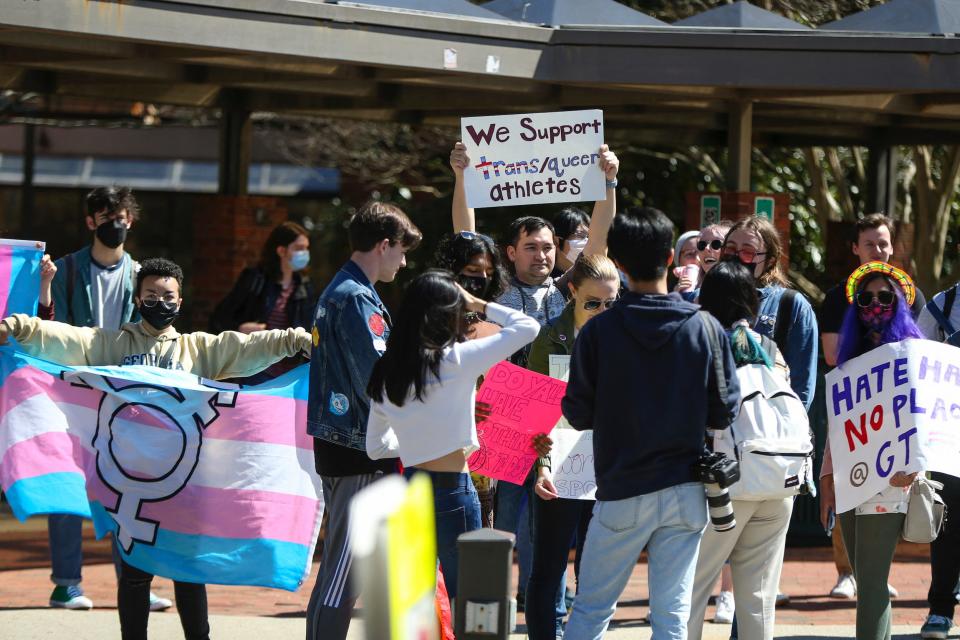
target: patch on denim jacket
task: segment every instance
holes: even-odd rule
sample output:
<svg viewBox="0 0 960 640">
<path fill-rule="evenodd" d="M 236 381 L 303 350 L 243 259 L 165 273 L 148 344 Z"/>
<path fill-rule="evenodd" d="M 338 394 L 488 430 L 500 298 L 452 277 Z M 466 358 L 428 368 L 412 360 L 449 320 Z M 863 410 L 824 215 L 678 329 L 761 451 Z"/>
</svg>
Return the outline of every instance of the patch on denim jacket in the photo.
<svg viewBox="0 0 960 640">
<path fill-rule="evenodd" d="M 368 320 L 368 326 L 373 334 L 378 337 L 382 337 L 386 330 L 386 325 L 383 316 L 378 313 L 372 313 Z"/>
<path fill-rule="evenodd" d="M 348 412 L 350 404 L 348 399 L 345 395 L 331 391 L 329 403 L 329 410 L 334 414 L 338 416 L 343 416 Z"/>
</svg>

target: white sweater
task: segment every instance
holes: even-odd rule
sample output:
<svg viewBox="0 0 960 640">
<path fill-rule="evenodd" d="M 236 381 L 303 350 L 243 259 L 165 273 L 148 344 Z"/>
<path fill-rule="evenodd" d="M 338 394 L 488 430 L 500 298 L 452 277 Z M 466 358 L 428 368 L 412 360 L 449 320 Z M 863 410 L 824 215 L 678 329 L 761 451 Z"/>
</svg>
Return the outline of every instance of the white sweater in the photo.
<svg viewBox="0 0 960 640">
<path fill-rule="evenodd" d="M 413 466 L 437 459 L 460 449 L 468 456 L 479 448 L 475 419 L 476 380 L 492 367 L 535 339 L 540 329 L 539 323 L 521 312 L 490 302 L 486 308 L 487 319 L 504 327 L 498 334 L 457 344 L 444 350 L 437 379 L 428 379 L 422 401 L 415 400 L 412 391 L 401 408 L 384 398 L 384 402 L 371 402 L 366 435 L 366 450 L 371 459 L 399 456 L 404 466 Z"/>
</svg>

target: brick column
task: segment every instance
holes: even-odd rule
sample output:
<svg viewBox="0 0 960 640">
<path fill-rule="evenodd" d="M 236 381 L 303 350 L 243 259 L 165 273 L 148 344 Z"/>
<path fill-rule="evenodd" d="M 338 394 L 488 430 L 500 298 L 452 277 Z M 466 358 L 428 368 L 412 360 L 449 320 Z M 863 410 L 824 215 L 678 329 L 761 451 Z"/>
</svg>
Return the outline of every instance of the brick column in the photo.
<svg viewBox="0 0 960 640">
<path fill-rule="evenodd" d="M 780 235 L 783 250 L 782 263 L 785 273 L 789 266 L 790 242 L 790 233 L 791 225 L 789 217 L 790 196 L 786 194 L 769 194 L 750 192 L 731 192 L 709 193 L 687 192 L 686 199 L 685 230 L 695 230 L 701 227 L 700 210 L 702 196 L 715 196 L 720 198 L 720 219 L 735 221 L 745 217 L 754 215 L 757 198 L 772 198 L 774 202 L 774 210 L 773 223 Z"/>
<path fill-rule="evenodd" d="M 193 238 L 194 256 L 191 288 L 192 326 L 197 330 L 206 330 L 209 316 L 215 306 L 230 290 L 243 268 L 258 263 L 262 246 L 274 227 L 287 219 L 287 207 L 281 199 L 272 197 L 238 196 L 218 196 L 199 197 L 194 217 Z"/>
</svg>

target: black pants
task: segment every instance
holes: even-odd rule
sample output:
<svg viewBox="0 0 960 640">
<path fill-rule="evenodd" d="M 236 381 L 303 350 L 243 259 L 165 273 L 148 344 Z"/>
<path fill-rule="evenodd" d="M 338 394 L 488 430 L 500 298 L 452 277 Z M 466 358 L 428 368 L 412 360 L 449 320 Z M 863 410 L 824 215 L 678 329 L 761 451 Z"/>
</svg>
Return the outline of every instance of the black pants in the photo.
<svg viewBox="0 0 960 640">
<path fill-rule="evenodd" d="M 930 475 L 935 480 L 944 484 L 944 488 L 939 492 L 947 507 L 947 519 L 937 539 L 932 542 L 930 555 L 932 580 L 928 594 L 929 611 L 930 615 L 939 615 L 952 619 L 957 602 L 955 596 L 958 580 L 960 576 L 960 478 L 934 472 Z"/>
<path fill-rule="evenodd" d="M 146 640 L 149 611 L 149 598 L 151 582 L 154 576 L 139 569 L 121 560 L 120 577 L 118 583 L 118 609 L 123 640 Z M 186 640 L 209 640 L 209 629 L 205 585 L 174 581 L 176 604 Z"/>
<path fill-rule="evenodd" d="M 568 556 L 572 540 L 576 537 L 575 575 L 579 575 L 580 561 L 583 545 L 595 502 L 590 500 L 557 499 L 547 500 L 534 496 L 531 503 L 534 509 L 534 539 L 531 572 L 526 592 L 525 613 L 529 640 L 555 640 L 561 627 L 562 620 L 558 618 L 556 602 L 558 589 L 568 562 Z"/>
</svg>

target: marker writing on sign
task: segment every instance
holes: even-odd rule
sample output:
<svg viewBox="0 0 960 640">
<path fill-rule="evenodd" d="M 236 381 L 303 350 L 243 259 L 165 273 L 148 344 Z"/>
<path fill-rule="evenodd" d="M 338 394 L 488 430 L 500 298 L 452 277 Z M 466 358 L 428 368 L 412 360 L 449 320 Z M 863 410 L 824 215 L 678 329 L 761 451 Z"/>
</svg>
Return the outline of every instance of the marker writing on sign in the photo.
<svg viewBox="0 0 960 640">
<path fill-rule="evenodd" d="M 520 120 L 520 126 L 523 130 L 518 137 L 529 143 L 538 140 L 548 140 L 551 145 L 558 141 L 565 142 L 567 138 L 576 135 L 594 134 L 599 134 L 603 123 L 598 119 L 578 123 L 555 125 L 539 128 L 533 125 L 533 117 L 525 117 Z M 491 144 L 495 138 L 498 143 L 509 142 L 511 135 L 510 128 L 492 123 L 485 129 L 477 129 L 470 124 L 465 127 L 475 145 Z"/>
</svg>

